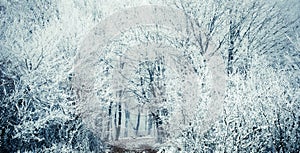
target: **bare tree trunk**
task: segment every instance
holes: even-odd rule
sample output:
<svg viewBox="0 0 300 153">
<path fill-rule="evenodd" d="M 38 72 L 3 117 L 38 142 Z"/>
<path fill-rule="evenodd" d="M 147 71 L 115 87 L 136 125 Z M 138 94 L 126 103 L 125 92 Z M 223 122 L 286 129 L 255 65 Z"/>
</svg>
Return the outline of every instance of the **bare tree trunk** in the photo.
<svg viewBox="0 0 300 153">
<path fill-rule="evenodd" d="M 137 124 L 135 129 L 136 131 L 136 134 L 135 132 L 136 136 L 138 136 L 138 132 L 140 124 L 140 107 L 138 110 L 138 117 L 137 115 L 138 119 L 137 117 Z"/>
<path fill-rule="evenodd" d="M 162 121 L 159 115 L 159 110 L 157 110 L 157 114 L 156 114 L 152 112 L 152 115 L 155 121 L 156 130 L 157 132 L 157 141 L 158 143 L 162 143 L 163 137 L 162 132 L 163 134 L 163 129 L 161 125 L 162 125 Z"/>
<path fill-rule="evenodd" d="M 227 74 L 229 75 L 233 73 L 233 62 L 234 54 L 233 56 L 234 52 L 234 43 L 235 31 L 234 27 L 233 22 L 234 21 L 230 20 L 229 36 L 229 46 L 228 53 Z M 230 10 L 230 15 L 232 12 L 232 10 Z"/>
<path fill-rule="evenodd" d="M 112 118 L 112 104 L 114 103 L 110 102 L 108 113 L 108 119 L 107 128 L 107 132 L 106 130 L 107 134 L 105 140 L 108 141 L 110 136 L 110 128 L 112 125 L 111 126 Z"/>
<path fill-rule="evenodd" d="M 126 107 L 125 110 L 125 119 L 126 117 L 125 122 L 125 130 L 124 137 L 128 137 L 128 123 L 130 120 L 130 113 L 128 109 L 128 105 L 126 103 L 125 106 Z"/>
<path fill-rule="evenodd" d="M 120 136 L 121 128 L 121 123 L 122 119 L 121 121 L 122 115 L 122 109 L 121 102 L 119 102 L 118 105 L 118 122 L 116 130 L 116 138 L 114 139 L 118 140 Z"/>
<path fill-rule="evenodd" d="M 152 115 L 150 114 L 148 114 L 148 135 L 152 134 L 151 133 L 152 125 L 153 124 Z"/>
<path fill-rule="evenodd" d="M 118 105 L 116 105 L 115 108 L 116 108 L 114 112 L 114 124 L 115 132 L 117 132 L 117 114 L 118 108 L 117 110 Z M 114 134 L 116 133 L 113 133 L 112 136 L 112 140 L 116 140 L 116 137 L 114 139 L 113 136 L 115 136 Z"/>
</svg>

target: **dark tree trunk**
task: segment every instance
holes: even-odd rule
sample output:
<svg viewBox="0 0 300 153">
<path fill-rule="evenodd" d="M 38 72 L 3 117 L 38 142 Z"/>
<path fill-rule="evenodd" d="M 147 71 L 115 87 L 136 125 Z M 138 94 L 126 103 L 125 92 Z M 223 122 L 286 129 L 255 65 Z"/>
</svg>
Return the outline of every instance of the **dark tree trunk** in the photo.
<svg viewBox="0 0 300 153">
<path fill-rule="evenodd" d="M 120 102 L 119 101 L 118 108 L 118 123 L 116 133 L 116 140 L 118 140 L 120 136 L 121 128 L 121 123 L 122 119 L 121 121 L 122 115 L 122 107 Z"/>
<path fill-rule="evenodd" d="M 117 133 L 117 113 L 118 109 L 117 108 L 118 107 L 116 104 L 116 108 L 114 113 L 114 125 L 116 133 Z M 116 136 L 115 139 L 111 139 L 114 140 L 116 140 Z M 113 138 L 113 134 L 112 137 Z"/>
<path fill-rule="evenodd" d="M 157 132 L 157 142 L 162 143 L 163 137 L 162 132 L 163 134 L 163 129 L 161 125 L 162 125 L 162 121 L 159 115 L 159 110 L 157 110 L 157 114 L 156 114 L 152 112 L 152 115 L 155 121 L 155 124 Z"/>
<path fill-rule="evenodd" d="M 106 130 L 107 134 L 105 140 L 107 140 L 108 142 L 110 134 L 110 130 L 112 119 L 112 104 L 114 103 L 110 102 L 108 113 L 108 119 L 107 128 L 107 132 Z"/>
<path fill-rule="evenodd" d="M 234 51 L 233 53 L 234 47 L 234 35 L 235 35 L 233 24 L 231 20 L 230 22 L 229 37 L 229 42 L 228 57 L 227 70 L 227 74 L 229 75 L 233 73 L 233 59 L 234 57 L 233 58 Z"/>
<path fill-rule="evenodd" d="M 135 132 L 136 136 L 138 136 L 138 132 L 140 124 L 140 107 L 138 110 L 137 122 L 136 129 L 135 127 L 136 133 Z"/>
<path fill-rule="evenodd" d="M 125 122 L 125 130 L 124 137 L 128 137 L 128 123 L 130 119 L 130 112 L 129 112 L 127 104 L 126 103 L 125 115 L 125 119 L 126 117 Z"/>
</svg>

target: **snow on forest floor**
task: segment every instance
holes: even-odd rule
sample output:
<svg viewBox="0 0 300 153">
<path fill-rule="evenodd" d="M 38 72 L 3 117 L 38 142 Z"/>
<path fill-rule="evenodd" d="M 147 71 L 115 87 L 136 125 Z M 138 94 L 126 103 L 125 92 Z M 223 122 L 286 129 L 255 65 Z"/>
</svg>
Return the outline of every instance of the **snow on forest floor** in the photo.
<svg viewBox="0 0 300 153">
<path fill-rule="evenodd" d="M 156 139 L 153 137 L 139 137 L 133 138 L 133 137 L 131 138 L 121 138 L 117 141 L 114 141 L 108 142 L 108 145 L 111 146 L 111 151 L 115 152 L 123 151 L 130 152 L 134 151 L 132 152 L 157 152 L 156 147 L 157 149 L 160 144 L 156 143 Z"/>
</svg>

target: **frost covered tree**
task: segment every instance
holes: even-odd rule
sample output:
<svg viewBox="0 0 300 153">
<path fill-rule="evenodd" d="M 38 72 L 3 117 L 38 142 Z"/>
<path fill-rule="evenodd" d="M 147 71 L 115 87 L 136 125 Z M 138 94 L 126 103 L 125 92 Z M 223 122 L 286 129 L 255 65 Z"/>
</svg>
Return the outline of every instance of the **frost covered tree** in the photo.
<svg viewBox="0 0 300 153">
<path fill-rule="evenodd" d="M 291 21 L 286 19 L 284 15 L 276 5 L 253 1 L 244 1 L 238 2 L 223 1 L 220 6 L 214 1 L 202 3 L 197 7 L 197 2 L 188 2 L 178 5 L 183 7 L 187 15 L 195 17 L 197 13 L 199 14 L 204 11 L 203 15 L 199 16 L 199 21 L 195 20 L 195 26 L 198 30 L 192 30 L 198 40 L 199 45 L 209 49 L 205 44 L 214 43 L 212 47 L 218 51 L 223 55 L 223 59 L 227 64 L 226 70 L 228 75 L 226 98 L 224 101 L 224 110 L 218 121 L 207 131 L 203 135 L 199 131 L 199 119 L 195 120 L 191 127 L 183 131 L 182 140 L 179 148 L 188 151 L 220 151 L 228 152 L 251 151 L 275 151 L 279 152 L 292 151 L 299 149 L 295 138 L 298 134 L 296 129 L 298 120 L 295 114 L 296 110 L 290 112 L 278 111 L 285 107 L 289 102 L 293 105 L 299 105 L 296 99 L 290 101 L 284 98 L 287 93 L 291 94 L 295 92 L 288 92 L 284 89 L 289 89 L 294 90 L 297 85 L 289 83 L 290 74 L 294 75 L 299 67 L 295 62 L 299 56 L 295 52 L 295 48 L 286 36 L 291 33 L 292 28 L 297 26 L 298 19 Z M 285 129 L 290 131 L 285 133 L 282 127 L 283 123 L 283 117 L 292 122 L 286 124 Z M 287 74 L 280 71 L 287 71 L 291 65 L 294 69 Z M 207 7 L 200 9 L 204 4 L 209 4 L 212 8 Z M 288 97 L 298 97 L 297 94 L 294 95 Z M 213 23 L 219 23 L 215 27 Z M 267 91 L 261 93 L 261 89 Z M 278 121 L 273 120 L 277 117 Z"/>
<path fill-rule="evenodd" d="M 116 1 L 112 2 L 87 0 L 81 1 L 77 0 L 65 1 L 60 0 L 36 2 L 30 1 L 0 1 L 0 114 L 0 152 L 102 152 L 105 145 L 117 146 L 114 151 L 126 150 L 124 146 L 136 144 L 132 151 L 150 150 L 176 152 L 299 152 L 299 125 L 300 121 L 299 106 L 299 51 L 300 46 L 299 31 L 299 15 L 283 9 L 286 3 L 281 2 L 277 4 L 264 1 L 225 1 L 221 0 L 157 1 Z M 164 10 L 170 14 L 159 14 L 170 19 L 161 21 L 158 15 L 147 14 L 147 19 L 140 20 L 142 25 L 124 27 L 128 19 L 133 24 L 136 18 L 142 17 L 143 13 L 127 15 L 115 12 L 129 12 L 138 8 L 148 12 L 149 7 L 139 7 L 150 4 L 162 5 L 167 7 L 152 6 L 158 12 Z M 96 31 L 104 40 L 96 42 L 97 37 L 83 38 Z M 100 34 L 103 29 L 112 34 L 107 36 Z M 127 18 L 114 18 L 114 13 Z M 106 24 L 116 20 L 115 25 Z M 109 25 L 115 29 L 104 29 Z M 146 23 L 153 18 L 153 23 Z M 286 16 L 293 13 L 293 17 Z"/>
<path fill-rule="evenodd" d="M 1 86 L 1 152 L 42 152 L 87 150 L 94 151 L 101 151 L 102 144 L 100 140 L 94 136 L 82 123 L 79 118 L 74 115 L 74 95 L 71 86 L 71 81 L 72 57 L 76 48 L 73 41 L 77 39 L 70 35 L 60 35 L 60 31 L 56 29 L 62 25 L 58 21 L 63 15 L 58 12 L 62 10 L 57 5 L 59 1 L 46 1 L 40 2 L 26 1 L 0 1 L 1 29 L 0 34 Z"/>
</svg>

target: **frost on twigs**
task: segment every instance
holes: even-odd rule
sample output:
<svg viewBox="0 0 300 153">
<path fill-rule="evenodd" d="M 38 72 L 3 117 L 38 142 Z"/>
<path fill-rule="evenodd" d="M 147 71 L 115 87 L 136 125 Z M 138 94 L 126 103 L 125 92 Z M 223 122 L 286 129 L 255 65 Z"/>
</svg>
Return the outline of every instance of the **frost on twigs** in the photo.
<svg viewBox="0 0 300 153">
<path fill-rule="evenodd" d="M 198 130 L 205 131 L 211 123 L 215 121 L 221 111 L 221 105 L 225 90 L 225 76 L 224 64 L 221 55 L 214 50 L 213 44 L 206 44 L 205 52 L 199 52 L 203 44 L 198 44 L 196 39 L 190 33 L 189 25 L 195 26 L 194 19 L 190 19 L 181 9 L 163 6 L 149 5 L 124 10 L 108 17 L 92 30 L 82 44 L 75 63 L 76 89 L 79 95 L 77 111 L 82 117 L 84 121 L 95 133 L 107 141 L 117 141 L 122 138 L 150 136 L 156 139 L 156 143 L 162 143 L 168 139 L 168 134 L 180 134 L 179 126 L 192 123 L 196 113 L 203 109 L 203 117 L 210 118 L 202 122 L 204 126 Z M 211 89 L 211 95 L 202 99 L 202 93 L 207 92 Z M 211 87 L 204 90 L 203 85 L 211 81 Z M 206 110 L 200 107 L 207 107 L 209 102 L 214 109 Z M 204 76 L 209 74 L 205 71 L 211 71 L 211 79 Z"/>
<path fill-rule="evenodd" d="M 98 1 L 90 0 L 21 1 L 1 0 L 0 5 L 0 73 L 0 152 L 158 152 L 299 152 L 299 49 L 299 23 L 298 4 L 292 5 L 294 0 L 273 2 L 249 0 L 233 1 L 208 0 L 204 1 L 186 0 L 127 1 L 117 0 L 113 1 L 105 0 Z"/>
</svg>

